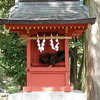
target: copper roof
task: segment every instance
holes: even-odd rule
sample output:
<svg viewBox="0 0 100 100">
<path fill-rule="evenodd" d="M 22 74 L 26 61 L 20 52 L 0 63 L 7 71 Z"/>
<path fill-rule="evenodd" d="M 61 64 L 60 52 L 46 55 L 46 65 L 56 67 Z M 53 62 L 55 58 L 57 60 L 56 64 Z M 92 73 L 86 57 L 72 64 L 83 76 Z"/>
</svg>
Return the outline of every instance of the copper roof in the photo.
<svg viewBox="0 0 100 100">
<path fill-rule="evenodd" d="M 88 15 L 88 11 L 86 7 L 87 6 L 81 5 L 79 1 L 68 2 L 62 1 L 57 2 L 59 1 L 55 2 L 19 2 L 19 4 L 18 5 L 13 7 L 10 14 L 9 18 L 4 19 L 0 19 L 0 23 L 3 24 L 1 23 L 14 24 L 72 24 L 77 23 L 79 24 L 84 23 L 88 23 L 93 24 L 95 21 L 95 17 L 89 17 Z"/>
</svg>

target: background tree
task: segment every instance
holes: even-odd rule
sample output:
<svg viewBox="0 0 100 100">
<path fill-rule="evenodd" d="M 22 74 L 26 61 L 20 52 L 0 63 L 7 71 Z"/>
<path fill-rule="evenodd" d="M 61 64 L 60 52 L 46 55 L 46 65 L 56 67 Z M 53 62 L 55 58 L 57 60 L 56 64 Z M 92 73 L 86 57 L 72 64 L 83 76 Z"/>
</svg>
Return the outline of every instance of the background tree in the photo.
<svg viewBox="0 0 100 100">
<path fill-rule="evenodd" d="M 84 73 L 83 68 L 84 70 L 84 56 L 85 58 L 84 53 L 84 35 L 78 38 L 76 38 L 76 37 L 72 39 L 69 43 L 69 48 L 70 62 L 70 71 L 71 69 L 70 74 L 70 80 L 73 85 L 74 85 L 74 89 L 77 89 L 82 90 L 82 78 Z"/>
<path fill-rule="evenodd" d="M 0 17 L 3 18 L 8 17 L 9 13 L 9 9 L 14 5 L 14 1 L 16 0 L 0 0 Z"/>
<path fill-rule="evenodd" d="M 4 30 L 2 26 L 0 26 L 0 51 L 2 55 L 1 57 L 0 55 L 0 67 L 1 67 L 4 69 L 4 73 L 8 76 L 13 78 L 14 79 L 13 82 L 20 85 L 21 87 L 22 89 L 22 87 L 25 83 L 25 68 L 26 64 L 25 66 L 26 62 L 25 64 L 26 58 L 26 48 L 25 44 L 22 44 L 20 43 L 21 39 L 20 41 L 19 37 L 17 33 L 12 33 L 7 30 Z M 9 16 L 10 8 L 14 5 L 14 1 L 16 0 L 0 0 L 0 16 L 1 18 L 5 18 L 5 17 L 7 18 Z"/>
<path fill-rule="evenodd" d="M 26 46 L 25 44 L 21 44 L 21 41 L 17 33 L 11 33 L 7 30 L 3 30 L 3 29 L 1 26 L 0 33 L 0 46 L 2 57 L 0 57 L 0 64 L 1 62 L 0 66 L 5 69 L 5 72 L 7 76 L 12 77 L 13 77 L 13 78 L 17 84 L 18 83 L 21 87 L 24 85 L 25 85 L 25 78 L 26 80 L 25 76 L 25 72 L 26 60 Z"/>
<path fill-rule="evenodd" d="M 88 99 L 89 100 L 100 100 L 100 41 L 99 43 L 100 39 L 100 0 L 84 0 L 84 2 L 89 8 L 89 15 L 92 17 L 94 17 L 95 15 L 96 19 L 95 24 L 94 24 L 87 30 L 86 35 L 86 52 L 87 50 L 86 55 L 87 55 L 86 60 L 86 74 L 87 78 L 86 76 L 87 83 Z"/>
</svg>

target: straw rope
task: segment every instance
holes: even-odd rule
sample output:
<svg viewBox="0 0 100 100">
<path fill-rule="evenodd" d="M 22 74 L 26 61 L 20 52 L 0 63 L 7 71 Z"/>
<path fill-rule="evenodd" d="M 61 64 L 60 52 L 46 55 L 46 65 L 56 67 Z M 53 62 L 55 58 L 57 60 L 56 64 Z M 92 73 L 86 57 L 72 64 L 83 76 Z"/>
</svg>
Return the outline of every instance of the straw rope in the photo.
<svg viewBox="0 0 100 100">
<path fill-rule="evenodd" d="M 21 37 L 22 40 L 23 38 L 23 42 L 26 42 L 28 40 L 34 40 L 41 39 L 39 40 L 43 39 L 47 39 L 45 40 L 50 39 L 72 39 L 72 37 L 68 37 L 58 36 L 51 36 L 53 37 L 48 36 L 46 37 Z"/>
</svg>

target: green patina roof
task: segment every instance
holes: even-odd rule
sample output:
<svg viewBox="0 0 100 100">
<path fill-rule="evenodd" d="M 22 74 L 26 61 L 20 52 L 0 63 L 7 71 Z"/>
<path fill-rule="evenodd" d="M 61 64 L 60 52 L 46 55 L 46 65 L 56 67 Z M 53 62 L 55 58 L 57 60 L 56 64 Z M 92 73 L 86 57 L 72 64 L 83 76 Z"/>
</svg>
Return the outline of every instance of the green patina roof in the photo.
<svg viewBox="0 0 100 100">
<path fill-rule="evenodd" d="M 19 2 L 19 4 L 15 6 L 11 9 L 11 12 L 9 18 L 5 19 L 1 19 L 0 22 L 3 23 L 2 21 L 7 22 L 5 21 L 9 20 L 8 24 L 10 24 L 10 22 L 16 24 L 42 24 L 43 21 L 44 25 L 46 22 L 46 24 L 50 24 L 51 22 L 51 24 L 58 23 L 56 24 L 76 23 L 94 23 L 95 19 L 96 18 L 92 18 L 92 19 L 88 16 L 88 12 L 87 7 L 83 5 L 78 1 L 68 2 L 62 1 L 59 1 L 55 2 Z M 18 23 L 14 23 L 15 20 Z"/>
</svg>

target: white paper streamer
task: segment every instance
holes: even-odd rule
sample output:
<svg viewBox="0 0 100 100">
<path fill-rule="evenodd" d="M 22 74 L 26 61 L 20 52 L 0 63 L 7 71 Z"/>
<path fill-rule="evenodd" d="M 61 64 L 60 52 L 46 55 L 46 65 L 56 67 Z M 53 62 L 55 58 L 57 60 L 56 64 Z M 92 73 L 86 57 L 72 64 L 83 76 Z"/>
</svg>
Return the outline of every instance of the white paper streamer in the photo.
<svg viewBox="0 0 100 100">
<path fill-rule="evenodd" d="M 38 49 L 41 53 L 44 51 L 45 42 L 46 42 L 45 38 L 44 38 L 41 44 L 39 39 L 37 39 L 37 43 Z M 38 37 L 39 37 L 38 33 L 37 36 Z M 45 37 L 45 35 L 43 36 Z"/>
<path fill-rule="evenodd" d="M 54 39 L 50 39 L 50 45 L 52 49 L 58 51 L 59 49 L 59 40 L 58 39 L 54 40 L 58 43 L 54 46 L 53 40 Z M 52 38 L 52 34 L 51 33 L 51 38 Z M 58 33 L 57 36 L 58 38 Z"/>
</svg>

